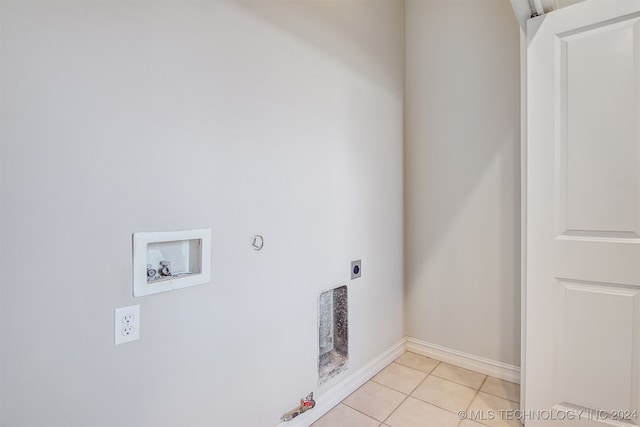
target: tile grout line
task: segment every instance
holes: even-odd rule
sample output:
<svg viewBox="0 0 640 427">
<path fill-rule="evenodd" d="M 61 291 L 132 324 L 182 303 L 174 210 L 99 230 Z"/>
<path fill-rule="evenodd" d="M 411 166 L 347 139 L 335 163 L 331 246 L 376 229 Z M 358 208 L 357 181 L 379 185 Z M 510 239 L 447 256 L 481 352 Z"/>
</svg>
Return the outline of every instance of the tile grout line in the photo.
<svg viewBox="0 0 640 427">
<path fill-rule="evenodd" d="M 415 387 L 411 391 L 389 415 L 382 422 L 383 425 L 410 396 L 417 400 L 424 403 L 435 407 L 453 414 L 457 414 L 458 413 L 445 408 L 443 408 L 431 402 L 426 401 L 412 395 L 413 392 L 431 376 L 458 385 L 471 389 L 475 391 L 474 395 L 465 409 L 465 412 L 468 412 L 469 408 L 490 376 L 488 375 L 454 365 L 448 364 L 454 367 L 467 370 L 467 371 L 484 375 L 484 378 L 477 389 L 466 384 L 454 381 L 448 378 L 442 377 L 434 373 L 437 368 L 441 363 L 446 363 L 433 358 L 429 358 L 438 362 L 429 372 L 425 378 Z M 394 361 L 393 363 L 418 371 L 419 370 L 407 365 Z M 383 384 L 377 382 L 372 379 L 370 380 L 391 390 L 397 391 Z M 484 392 L 487 394 L 500 398 L 500 396 Z M 464 420 L 461 419 L 457 425 L 459 427 Z"/>
<path fill-rule="evenodd" d="M 502 380 L 499 378 L 476 371 L 471 370 L 454 365 L 450 365 L 458 368 L 467 370 L 471 372 L 480 374 L 485 376 L 485 378 L 481 384 L 480 388 L 475 389 L 479 391 L 484 385 L 486 381 L 489 377 L 495 378 L 501 381 L 512 383 L 510 381 Z M 458 385 L 464 386 L 468 388 L 474 389 L 475 388 L 468 385 L 433 373 L 429 374 L 432 375 L 440 379 L 449 381 Z M 507 397 L 498 395 L 499 394 L 492 393 L 488 391 L 482 391 L 483 393 L 499 398 L 518 404 L 520 404 L 520 401 L 513 400 Z"/>
<path fill-rule="evenodd" d="M 456 383 L 447 379 L 443 378 L 433 375 L 435 379 L 436 378 L 446 381 L 450 382 L 457 385 L 463 386 L 472 390 L 475 392 L 472 398 L 466 408 L 468 408 L 477 395 L 480 390 L 475 388 Z M 458 411 L 451 410 L 443 407 L 431 402 L 424 400 L 419 397 L 411 395 L 413 396 L 410 396 L 420 401 L 448 412 L 457 415 Z M 428 376 L 432 376 L 431 374 Z M 426 377 L 425 380 L 426 382 Z"/>
<path fill-rule="evenodd" d="M 360 410 L 351 406 L 345 402 L 347 398 L 355 393 L 362 388 L 364 384 L 344 399 L 340 403 L 350 408 L 355 410 L 360 413 L 376 421 L 381 423 L 380 425 L 384 424 L 388 418 L 406 399 L 409 395 L 403 392 L 394 389 L 378 382 L 374 381 L 373 382 L 373 378 L 366 382 L 372 382 L 389 390 L 398 393 L 405 395 L 405 397 L 392 411 L 390 415 L 385 418 L 381 421 L 375 418 L 368 414 L 367 414 Z"/>
<path fill-rule="evenodd" d="M 431 374 L 436 368 L 440 365 L 441 361 L 437 361 L 439 362 L 433 367 L 422 381 L 408 394 L 405 397 L 396 407 L 385 419 L 382 423 L 382 424 L 386 424 L 386 422 L 402 405 L 410 396 L 411 398 L 411 393 L 413 393 Z M 419 371 L 423 373 L 425 372 L 423 371 Z M 432 359 L 435 360 L 437 359 Z"/>
<path fill-rule="evenodd" d="M 471 406 L 474 400 L 475 400 L 479 393 L 480 389 L 486 380 L 487 379 L 485 379 L 479 388 L 476 390 L 474 395 L 465 409 L 464 408 L 465 414 L 468 414 L 470 406 Z M 465 419 L 460 419 L 457 425 L 459 427 L 467 417 L 463 418 Z"/>
<path fill-rule="evenodd" d="M 477 396 L 479 394 L 480 390 L 488 378 L 489 376 L 484 373 L 485 377 L 481 383 L 478 388 L 470 387 L 469 385 L 456 382 L 450 379 L 438 376 L 439 375 L 434 374 L 435 370 L 439 364 L 444 362 L 439 361 L 439 362 L 421 384 L 430 376 L 446 381 L 474 390 L 475 393 L 464 410 L 468 413 L 468 409 L 473 401 Z M 459 411 L 453 411 L 447 408 L 444 408 L 432 402 L 426 401 L 415 396 L 411 396 L 417 400 L 445 411 L 449 413 L 457 415 Z M 456 425 L 459 427 L 464 420 L 460 419 Z M 411 392 L 413 393 L 417 388 L 417 387 Z M 475 371 L 468 370 L 472 372 L 477 372 Z"/>
<path fill-rule="evenodd" d="M 407 394 L 404 398 L 384 420 L 383 422 L 382 420 L 382 424 L 386 424 L 386 422 L 398 409 L 408 398 L 411 395 Z"/>
<path fill-rule="evenodd" d="M 479 394 L 481 389 L 489 377 L 489 375 L 483 374 L 485 377 L 477 389 L 475 389 L 467 384 L 463 384 L 456 381 L 433 374 L 437 378 L 444 380 L 446 380 L 459 385 L 474 389 L 475 391 L 474 395 L 469 402 L 469 403 L 464 410 L 466 415 L 468 412 L 470 407 L 473 402 Z M 472 372 L 481 374 L 481 373 L 454 365 L 452 364 L 448 364 L 457 368 L 466 370 Z M 457 425 L 459 427 L 463 423 L 464 419 L 460 419 Z M 471 420 L 474 421 L 476 420 Z"/>
<path fill-rule="evenodd" d="M 457 415 L 457 412 L 455 412 L 437 405 L 431 402 L 429 402 L 412 395 L 413 392 L 430 376 L 462 386 L 476 391 L 475 392 L 474 395 L 467 406 L 464 410 L 467 412 L 473 402 L 479 394 L 482 388 L 490 376 L 479 372 L 441 361 L 437 359 L 427 356 L 423 356 L 438 362 L 423 381 L 419 385 L 415 387 L 407 397 L 412 397 L 420 401 L 438 408 Z M 475 388 L 457 381 L 452 380 L 452 379 L 440 376 L 437 374 L 435 372 L 438 366 L 443 363 L 461 369 L 474 373 L 481 374 L 485 377 L 478 387 L 479 388 Z M 484 391 L 486 394 L 516 403 L 519 403 L 495 394 Z M 465 420 L 461 419 L 458 423 L 458 427 Z M 410 366 L 404 365 L 401 363 L 395 362 L 401 365 L 406 366 L 410 368 L 415 369 Z M 486 424 L 478 423 L 484 425 Z M 391 413 L 395 412 L 395 410 Z"/>
<path fill-rule="evenodd" d="M 351 406 L 345 402 L 347 398 L 355 393 L 363 387 L 366 383 L 360 387 L 344 399 L 340 403 L 376 421 L 377 422 L 381 423 L 380 427 L 385 421 L 381 421 L 368 414 L 367 414 L 360 410 Z M 405 393 L 393 389 L 383 384 L 376 382 L 371 379 L 372 380 L 366 381 L 369 382 L 374 382 L 374 383 L 383 387 L 387 389 L 404 395 Z M 402 401 L 398 406 L 406 399 L 406 395 L 405 397 Z M 391 412 L 393 413 L 397 407 Z M 389 417 L 387 416 L 385 419 L 385 420 Z"/>
<path fill-rule="evenodd" d="M 391 412 L 381 423 L 381 425 L 386 423 L 386 422 L 396 411 L 408 398 L 415 389 L 426 380 L 431 373 L 442 362 L 435 359 L 431 359 L 438 362 L 427 374 L 423 380 L 418 383 L 408 394 L 390 387 L 377 381 L 373 378 L 369 380 L 377 384 L 387 388 L 405 395 L 404 399 L 394 408 Z M 394 363 L 401 366 L 414 370 L 421 373 L 425 373 L 425 372 L 407 365 L 397 362 L 396 359 L 389 364 L 389 366 Z M 407 354 L 406 350 L 403 354 Z"/>
<path fill-rule="evenodd" d="M 490 376 L 486 376 L 485 378 L 478 389 L 477 389 L 475 394 L 467 406 L 464 413 L 468 414 L 470 408 L 473 402 L 478 396 L 482 387 L 483 387 L 489 377 Z M 464 420 L 464 419 L 461 419 L 458 424 L 458 427 L 460 427 L 460 426 Z M 476 420 L 471 420 L 480 424 L 484 425 L 486 424 L 481 423 Z"/>
<path fill-rule="evenodd" d="M 349 408 L 354 410 L 363 415 L 379 423 L 384 423 L 375 418 L 370 415 L 367 414 L 358 409 L 351 406 L 343 402 L 340 402 L 339 405 L 341 404 Z"/>
<path fill-rule="evenodd" d="M 391 366 L 394 362 L 395 363 L 400 366 L 413 370 L 422 374 L 426 373 L 426 377 L 422 380 L 408 393 L 410 395 L 430 374 L 420 370 L 413 368 L 395 362 L 395 361 L 390 364 L 387 366 Z M 377 381 L 375 381 L 375 377 L 370 380 L 376 383 L 384 386 L 393 390 L 401 393 L 406 394 L 408 394 L 400 390 L 396 390 Z M 434 370 L 430 371 L 431 372 Z"/>
<path fill-rule="evenodd" d="M 394 363 L 398 365 L 426 375 L 420 382 L 407 393 L 403 391 L 397 390 L 385 384 L 375 381 L 373 377 L 368 381 L 389 390 L 405 396 L 382 421 L 356 408 L 351 406 L 345 402 L 347 398 L 358 391 L 362 386 L 345 398 L 339 403 L 378 423 L 380 423 L 378 427 L 383 427 L 390 417 L 411 397 L 423 403 L 453 414 L 457 414 L 457 412 L 442 407 L 412 395 L 430 376 L 445 381 L 474 390 L 475 392 L 469 403 L 466 407 L 465 412 L 468 413 L 471 406 L 475 399 L 479 396 L 481 392 L 487 395 L 514 403 L 518 404 L 520 402 L 490 392 L 481 390 L 485 385 L 491 376 L 479 372 L 464 368 L 451 364 L 447 365 L 474 373 L 484 375 L 484 378 L 477 389 L 466 384 L 439 375 L 435 373 L 436 369 L 444 362 L 434 358 L 420 355 L 416 353 L 416 355 L 430 359 L 437 362 L 432 369 L 426 372 L 408 364 L 403 363 L 396 360 L 392 361 L 388 366 Z M 485 427 L 487 425 L 477 420 L 471 420 Z M 458 427 L 465 421 L 461 418 L 456 425 Z M 510 382 L 505 380 L 501 381 Z"/>
</svg>

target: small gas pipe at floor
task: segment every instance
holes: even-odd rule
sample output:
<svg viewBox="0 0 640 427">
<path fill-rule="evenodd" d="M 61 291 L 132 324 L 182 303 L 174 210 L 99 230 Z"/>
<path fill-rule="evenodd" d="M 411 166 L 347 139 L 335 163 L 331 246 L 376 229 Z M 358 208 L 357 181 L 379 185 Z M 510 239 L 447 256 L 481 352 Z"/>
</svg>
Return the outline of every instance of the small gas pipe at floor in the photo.
<svg viewBox="0 0 640 427">
<path fill-rule="evenodd" d="M 315 406 L 315 402 L 313 399 L 313 391 L 308 396 L 300 400 L 300 405 L 296 408 L 284 414 L 281 418 L 282 421 L 289 421 L 310 409 L 311 409 Z"/>
</svg>

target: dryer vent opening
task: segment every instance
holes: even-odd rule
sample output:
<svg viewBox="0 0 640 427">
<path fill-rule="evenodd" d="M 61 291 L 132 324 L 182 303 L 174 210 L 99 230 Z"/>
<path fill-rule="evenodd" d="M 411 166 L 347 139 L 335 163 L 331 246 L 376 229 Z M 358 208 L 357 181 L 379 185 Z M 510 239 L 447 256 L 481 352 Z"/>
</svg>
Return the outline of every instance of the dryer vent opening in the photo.
<svg viewBox="0 0 640 427">
<path fill-rule="evenodd" d="M 318 372 L 320 385 L 341 372 L 348 367 L 348 298 L 346 285 L 325 291 L 320 294 L 318 304 L 318 327 L 319 347 Z"/>
</svg>

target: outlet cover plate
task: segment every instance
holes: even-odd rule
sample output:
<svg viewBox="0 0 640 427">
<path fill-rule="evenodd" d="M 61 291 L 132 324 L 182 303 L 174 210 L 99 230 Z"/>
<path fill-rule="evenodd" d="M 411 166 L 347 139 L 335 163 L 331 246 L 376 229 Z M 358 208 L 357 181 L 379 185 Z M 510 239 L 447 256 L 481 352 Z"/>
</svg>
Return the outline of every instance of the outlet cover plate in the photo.
<svg viewBox="0 0 640 427">
<path fill-rule="evenodd" d="M 118 345 L 140 339 L 140 304 L 132 306 L 114 309 L 114 329 L 115 345 Z"/>
</svg>

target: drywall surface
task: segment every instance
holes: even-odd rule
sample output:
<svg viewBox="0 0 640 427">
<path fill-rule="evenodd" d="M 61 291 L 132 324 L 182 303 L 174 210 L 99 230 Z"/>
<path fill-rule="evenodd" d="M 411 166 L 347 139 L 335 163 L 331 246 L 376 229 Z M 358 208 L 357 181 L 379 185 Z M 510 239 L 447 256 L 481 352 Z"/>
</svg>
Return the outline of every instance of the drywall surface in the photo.
<svg viewBox="0 0 640 427">
<path fill-rule="evenodd" d="M 1 254 L 2 426 L 272 426 L 312 390 L 316 397 L 396 343 L 403 335 L 402 155 L 404 62 L 404 3 L 395 1 L 213 2 L 127 2 L 1 2 Z M 132 232 L 195 229 L 212 228 L 212 280 L 208 284 L 140 298 L 132 298 Z M 343 284 L 349 285 L 349 369 L 318 389 L 317 297 L 322 290 Z M 114 347 L 113 309 L 140 303 L 140 340 Z M 362 278 L 350 282 L 350 261 L 362 258 Z M 264 236 L 264 249 L 255 252 L 250 243 L 253 234 Z"/>
<path fill-rule="evenodd" d="M 406 265 L 405 322 L 407 335 L 434 344 L 512 365 L 519 365 L 520 357 L 520 183 L 520 137 L 519 28 L 509 1 L 410 1 L 406 2 L 406 71 L 405 238 Z"/>
<path fill-rule="evenodd" d="M 577 3 L 584 1 L 585 0 L 559 0 L 557 1 L 558 5 L 558 9 L 564 7 L 570 6 Z"/>
</svg>

